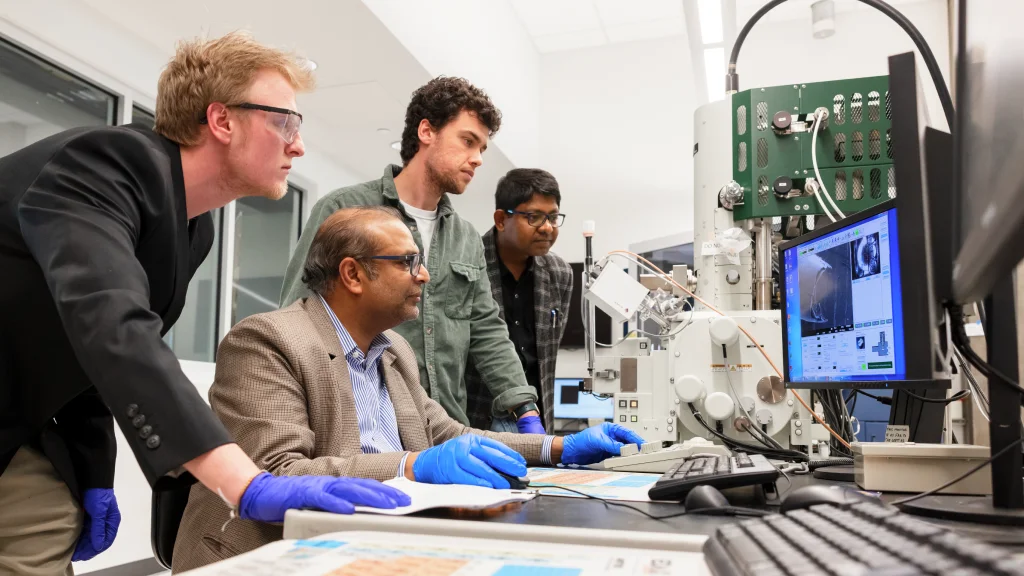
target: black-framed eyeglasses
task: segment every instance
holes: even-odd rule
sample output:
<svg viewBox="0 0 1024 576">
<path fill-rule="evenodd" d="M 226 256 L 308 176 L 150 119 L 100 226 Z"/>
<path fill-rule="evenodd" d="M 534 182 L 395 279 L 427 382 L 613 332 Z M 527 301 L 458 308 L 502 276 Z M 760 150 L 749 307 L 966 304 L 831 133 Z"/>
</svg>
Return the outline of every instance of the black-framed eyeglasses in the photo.
<svg viewBox="0 0 1024 576">
<path fill-rule="evenodd" d="M 275 130 L 284 141 L 289 144 L 293 143 L 303 121 L 302 115 L 295 111 L 286 108 L 274 107 L 246 102 L 241 103 L 226 105 L 229 108 L 238 108 L 250 110 L 256 110 L 274 113 L 267 116 L 267 125 Z M 208 124 L 208 119 L 204 114 L 199 120 L 199 124 Z"/>
<path fill-rule="evenodd" d="M 416 278 L 419 275 L 422 263 L 422 256 L 419 252 L 414 254 L 398 255 L 380 255 L 367 257 L 368 259 L 379 260 L 384 260 L 404 262 L 407 265 L 411 275 Z"/>
<path fill-rule="evenodd" d="M 560 227 L 564 222 L 566 215 L 561 213 L 555 213 L 549 214 L 537 212 L 527 212 L 512 210 L 506 210 L 507 213 L 513 215 L 517 214 L 523 216 L 529 225 L 538 228 L 542 226 L 545 220 L 554 227 Z"/>
</svg>

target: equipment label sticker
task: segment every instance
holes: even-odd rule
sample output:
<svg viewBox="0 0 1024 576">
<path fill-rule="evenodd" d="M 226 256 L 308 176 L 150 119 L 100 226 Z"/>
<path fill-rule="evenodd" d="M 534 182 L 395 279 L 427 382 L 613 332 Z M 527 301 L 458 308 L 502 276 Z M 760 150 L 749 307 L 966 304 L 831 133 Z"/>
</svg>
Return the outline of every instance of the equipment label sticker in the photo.
<svg viewBox="0 0 1024 576">
<path fill-rule="evenodd" d="M 910 434 L 909 425 L 890 425 L 892 424 L 886 426 L 885 442 L 890 443 L 904 443 L 909 441 Z"/>
</svg>

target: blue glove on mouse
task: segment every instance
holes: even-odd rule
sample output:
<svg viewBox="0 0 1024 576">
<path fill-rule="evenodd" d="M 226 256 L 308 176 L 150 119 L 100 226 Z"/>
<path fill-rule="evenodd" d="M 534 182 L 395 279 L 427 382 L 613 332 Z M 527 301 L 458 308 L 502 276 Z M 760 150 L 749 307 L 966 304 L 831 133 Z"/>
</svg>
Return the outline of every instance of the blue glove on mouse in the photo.
<svg viewBox="0 0 1024 576">
<path fill-rule="evenodd" d="M 517 420 L 517 427 L 520 434 L 545 434 L 545 430 L 539 416 L 529 415 L 531 416 L 525 416 Z"/>
<path fill-rule="evenodd" d="M 419 453 L 413 464 L 414 479 L 418 482 L 438 484 L 464 484 L 501 489 L 509 489 L 511 484 L 494 470 L 498 470 L 513 477 L 524 477 L 527 473 L 526 463 L 523 457 L 500 442 L 479 435 L 467 434 L 455 438 Z"/>
<path fill-rule="evenodd" d="M 117 533 L 121 518 L 113 489 L 105 488 L 91 488 L 84 491 L 82 495 L 82 505 L 85 512 L 84 524 L 72 557 L 72 561 L 83 561 L 91 559 L 106 550 L 112 545 Z"/>
<path fill-rule="evenodd" d="M 275 476 L 264 472 L 254 478 L 243 495 L 239 507 L 239 516 L 244 519 L 266 522 L 282 522 L 287 509 L 313 509 L 342 514 L 352 514 L 356 505 L 387 509 L 410 505 L 411 499 L 404 492 L 370 479 L 324 476 Z"/>
<path fill-rule="evenodd" d="M 644 443 L 643 439 L 632 431 L 617 424 L 609 423 L 604 423 L 600 426 L 588 428 L 581 432 L 565 437 L 563 441 L 563 451 L 560 463 L 568 465 L 572 464 L 581 465 L 596 463 L 610 457 L 620 456 L 620 448 L 625 444 L 634 443 L 639 445 Z"/>
</svg>

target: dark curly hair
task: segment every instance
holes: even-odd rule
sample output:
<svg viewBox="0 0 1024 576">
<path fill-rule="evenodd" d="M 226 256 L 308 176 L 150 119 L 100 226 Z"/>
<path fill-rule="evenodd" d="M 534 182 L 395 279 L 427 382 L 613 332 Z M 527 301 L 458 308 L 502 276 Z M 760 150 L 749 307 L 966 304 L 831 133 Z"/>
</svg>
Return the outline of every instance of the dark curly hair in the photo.
<svg viewBox="0 0 1024 576">
<path fill-rule="evenodd" d="M 435 130 L 440 130 L 455 118 L 463 110 L 473 112 L 488 129 L 490 138 L 501 128 L 501 114 L 484 91 L 474 86 L 463 78 L 439 76 L 418 89 L 413 94 L 407 109 L 400 154 L 404 165 L 408 164 L 419 150 L 418 127 L 422 119 L 426 119 Z"/>
</svg>

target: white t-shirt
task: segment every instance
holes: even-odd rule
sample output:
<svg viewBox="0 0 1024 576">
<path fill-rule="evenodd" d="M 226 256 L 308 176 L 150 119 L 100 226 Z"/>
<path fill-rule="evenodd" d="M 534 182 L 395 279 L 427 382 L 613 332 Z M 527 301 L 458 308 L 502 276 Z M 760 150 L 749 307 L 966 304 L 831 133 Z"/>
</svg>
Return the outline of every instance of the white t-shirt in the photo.
<svg viewBox="0 0 1024 576">
<path fill-rule="evenodd" d="M 416 221 L 423 245 L 423 263 L 426 264 L 428 260 L 430 247 L 433 234 L 438 216 L 436 209 L 432 211 L 423 210 L 412 206 L 400 200 L 405 211 Z"/>
</svg>

